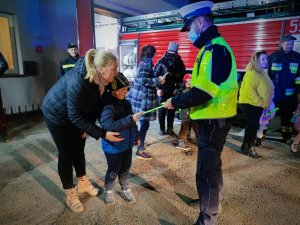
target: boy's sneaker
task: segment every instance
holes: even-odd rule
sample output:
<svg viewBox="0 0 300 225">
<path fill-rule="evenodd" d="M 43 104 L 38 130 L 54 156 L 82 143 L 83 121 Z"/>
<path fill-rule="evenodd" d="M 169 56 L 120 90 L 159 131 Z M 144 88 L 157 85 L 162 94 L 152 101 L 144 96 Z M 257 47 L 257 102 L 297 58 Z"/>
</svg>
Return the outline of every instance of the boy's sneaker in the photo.
<svg viewBox="0 0 300 225">
<path fill-rule="evenodd" d="M 113 190 L 109 190 L 105 192 L 105 199 L 104 199 L 106 204 L 114 204 L 114 191 Z"/>
<path fill-rule="evenodd" d="M 176 146 L 176 148 L 180 149 L 184 151 L 190 151 L 190 147 L 189 146 L 185 144 L 183 140 L 178 140 L 178 142 Z"/>
<path fill-rule="evenodd" d="M 148 154 L 144 152 L 141 152 L 137 151 L 136 153 L 136 157 L 140 159 L 147 160 L 151 160 L 152 159 L 151 155 Z"/>
<path fill-rule="evenodd" d="M 121 190 L 120 194 L 122 198 L 124 198 L 126 201 L 131 202 L 135 202 L 136 200 L 131 190 L 132 189 L 127 189 L 125 190 Z"/>
</svg>

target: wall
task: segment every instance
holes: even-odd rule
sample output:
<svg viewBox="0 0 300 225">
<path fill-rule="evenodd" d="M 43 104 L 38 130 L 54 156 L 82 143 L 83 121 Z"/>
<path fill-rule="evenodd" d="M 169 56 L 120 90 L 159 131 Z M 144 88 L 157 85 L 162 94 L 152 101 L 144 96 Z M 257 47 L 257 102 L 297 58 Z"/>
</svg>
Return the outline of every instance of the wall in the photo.
<svg viewBox="0 0 300 225">
<path fill-rule="evenodd" d="M 66 58 L 66 46 L 68 42 L 77 42 L 76 5 L 76 0 L 25 0 L 0 0 L 0 11 L 7 13 L 11 13 L 16 15 L 18 25 L 20 44 L 20 53 L 23 61 L 36 61 L 39 65 L 39 75 L 30 77 L 25 74 L 20 77 L 0 77 L 0 86 L 2 94 L 3 103 L 7 114 L 36 110 L 40 104 L 45 94 L 57 79 L 59 64 L 59 60 Z M 36 45 L 41 45 L 43 48 L 43 53 L 36 53 L 35 48 Z"/>
</svg>

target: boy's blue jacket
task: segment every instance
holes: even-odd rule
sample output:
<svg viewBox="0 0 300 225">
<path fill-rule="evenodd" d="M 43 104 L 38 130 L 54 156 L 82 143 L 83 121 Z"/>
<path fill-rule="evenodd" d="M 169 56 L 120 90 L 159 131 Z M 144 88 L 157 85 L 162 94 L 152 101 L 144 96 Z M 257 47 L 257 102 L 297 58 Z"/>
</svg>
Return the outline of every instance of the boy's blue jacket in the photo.
<svg viewBox="0 0 300 225">
<path fill-rule="evenodd" d="M 137 139 L 139 139 L 138 129 L 132 115 L 133 114 L 132 109 L 130 102 L 125 99 L 123 100 L 119 100 L 112 96 L 108 96 L 104 101 L 104 107 L 99 120 L 101 127 L 108 131 L 120 132 L 120 135 L 125 139 L 120 142 L 112 142 L 102 139 L 102 147 L 103 151 L 110 154 L 114 154 L 122 152 L 129 149 L 133 147 Z"/>
</svg>

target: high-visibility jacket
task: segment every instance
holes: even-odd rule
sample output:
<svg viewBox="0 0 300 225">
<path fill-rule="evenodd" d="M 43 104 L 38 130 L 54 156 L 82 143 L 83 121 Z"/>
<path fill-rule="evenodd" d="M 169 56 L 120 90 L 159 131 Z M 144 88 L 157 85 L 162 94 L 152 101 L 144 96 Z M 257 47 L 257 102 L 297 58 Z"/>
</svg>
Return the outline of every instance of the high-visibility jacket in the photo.
<svg viewBox="0 0 300 225">
<path fill-rule="evenodd" d="M 190 115 L 191 119 L 211 119 L 228 118 L 232 117 L 236 115 L 237 103 L 238 86 L 237 77 L 237 72 L 235 58 L 231 49 L 226 42 L 222 37 L 218 37 L 211 40 L 209 44 L 202 47 L 199 52 L 193 69 L 192 76 L 191 87 L 195 87 L 208 93 L 212 98 L 211 100 L 203 104 L 191 107 L 190 111 Z M 216 67 L 219 65 L 214 65 L 212 61 L 212 49 L 215 44 L 221 45 L 225 47 L 231 55 L 232 63 L 231 71 L 229 77 L 224 82 L 219 85 L 216 84 L 211 81 L 211 77 L 212 67 Z"/>
</svg>

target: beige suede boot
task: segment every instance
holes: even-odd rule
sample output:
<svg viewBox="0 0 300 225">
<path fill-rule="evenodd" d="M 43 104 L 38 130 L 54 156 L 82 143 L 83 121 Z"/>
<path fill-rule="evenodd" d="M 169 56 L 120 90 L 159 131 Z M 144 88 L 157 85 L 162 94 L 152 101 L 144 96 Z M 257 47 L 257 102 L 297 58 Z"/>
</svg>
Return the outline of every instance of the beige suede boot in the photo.
<svg viewBox="0 0 300 225">
<path fill-rule="evenodd" d="M 86 176 L 79 177 L 78 180 L 78 191 L 79 193 L 83 193 L 85 192 L 92 196 L 94 196 L 98 195 L 98 193 L 99 189 L 95 188 L 90 182 L 88 179 L 89 178 L 85 175 Z"/>
<path fill-rule="evenodd" d="M 83 212 L 84 210 L 84 208 L 77 195 L 77 193 L 75 187 L 66 190 L 66 203 L 69 208 L 73 211 L 77 213 Z"/>
</svg>

